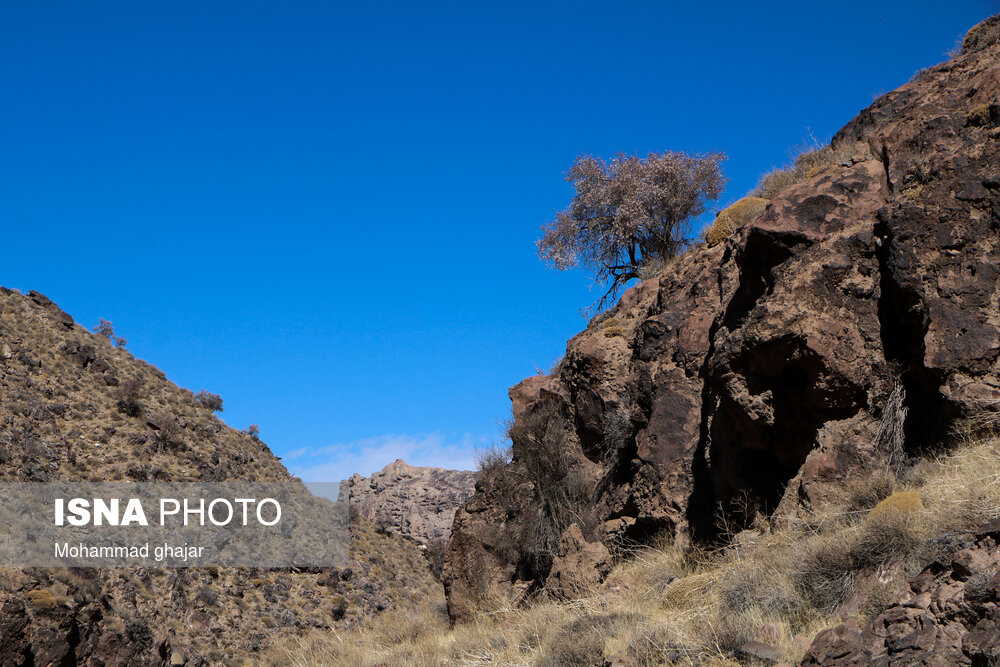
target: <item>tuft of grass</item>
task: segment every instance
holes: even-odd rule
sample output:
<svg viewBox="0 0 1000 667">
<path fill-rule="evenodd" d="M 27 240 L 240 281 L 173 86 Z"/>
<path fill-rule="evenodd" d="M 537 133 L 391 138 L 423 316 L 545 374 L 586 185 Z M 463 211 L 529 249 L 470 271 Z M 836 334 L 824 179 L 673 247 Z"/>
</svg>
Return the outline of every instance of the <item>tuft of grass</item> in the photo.
<svg viewBox="0 0 1000 667">
<path fill-rule="evenodd" d="M 830 167 L 866 160 L 871 157 L 868 145 L 863 142 L 844 142 L 835 146 L 831 145 L 802 149 L 790 164 L 773 170 L 763 175 L 755 188 L 750 192 L 750 196 L 769 200 L 774 198 L 787 188 L 800 182 L 816 177 Z"/>
<path fill-rule="evenodd" d="M 714 246 L 733 235 L 736 231 L 757 218 L 763 213 L 769 200 L 759 197 L 749 196 L 741 199 L 719 212 L 714 223 L 706 235 L 706 241 L 709 246 Z"/>
<path fill-rule="evenodd" d="M 619 319 L 612 316 L 603 321 L 601 325 L 601 330 L 606 338 L 619 337 L 624 335 L 625 331 Z"/>
<path fill-rule="evenodd" d="M 39 589 L 29 591 L 26 596 L 28 601 L 31 606 L 37 609 L 48 609 L 57 606 L 57 601 L 51 592 L 46 589 Z"/>
</svg>

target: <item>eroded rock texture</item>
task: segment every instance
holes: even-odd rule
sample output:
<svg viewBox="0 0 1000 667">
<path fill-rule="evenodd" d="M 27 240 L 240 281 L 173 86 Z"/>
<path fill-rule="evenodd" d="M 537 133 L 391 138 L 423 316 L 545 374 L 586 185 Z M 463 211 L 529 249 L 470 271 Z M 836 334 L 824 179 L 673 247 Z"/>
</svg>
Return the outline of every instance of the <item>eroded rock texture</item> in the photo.
<svg viewBox="0 0 1000 667">
<path fill-rule="evenodd" d="M 974 544 L 958 552 L 947 562 L 934 562 L 922 571 L 895 600 L 892 605 L 862 629 L 852 622 L 821 632 L 814 641 L 802 664 L 837 667 L 852 665 L 996 665 L 1000 660 L 1000 523 L 978 536 Z"/>
<path fill-rule="evenodd" d="M 835 136 L 836 161 L 773 199 L 761 216 L 721 246 L 692 248 L 660 278 L 631 288 L 607 317 L 597 319 L 569 342 L 564 362 L 552 376 L 530 378 L 510 390 L 515 420 L 512 464 L 480 481 L 476 493 L 456 516 L 444 577 L 453 618 L 468 618 L 484 594 L 515 600 L 542 588 L 559 595 L 569 588 L 567 562 L 586 579 L 603 566 L 566 553 L 569 544 L 601 560 L 617 545 L 665 532 L 678 540 L 713 538 L 721 515 L 731 530 L 763 517 L 775 522 L 840 494 L 844 479 L 886 462 L 895 465 L 916 451 L 938 444 L 955 417 L 994 409 L 1000 394 L 1000 314 L 997 289 L 1000 204 L 1000 46 L 995 45 L 932 68 L 924 76 L 880 98 Z M 541 463 L 556 456 L 567 473 L 559 475 Z"/>
<path fill-rule="evenodd" d="M 473 494 L 476 473 L 472 471 L 461 471 L 432 467 L 414 467 L 398 459 L 370 477 L 354 474 L 349 481 L 351 506 L 372 522 L 388 531 L 408 537 L 426 545 L 448 537 L 456 510 Z"/>
</svg>

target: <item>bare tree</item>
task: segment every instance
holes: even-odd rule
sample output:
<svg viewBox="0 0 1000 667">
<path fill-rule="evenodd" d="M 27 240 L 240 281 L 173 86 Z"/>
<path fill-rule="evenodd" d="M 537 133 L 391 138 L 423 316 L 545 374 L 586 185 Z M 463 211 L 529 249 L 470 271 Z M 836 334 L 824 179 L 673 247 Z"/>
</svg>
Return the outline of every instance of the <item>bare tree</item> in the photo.
<svg viewBox="0 0 1000 667">
<path fill-rule="evenodd" d="M 112 322 L 103 318 L 99 318 L 99 324 L 92 329 L 95 334 L 106 337 L 109 341 L 117 347 L 124 348 L 127 343 L 126 339 L 115 334 Z"/>
<path fill-rule="evenodd" d="M 543 236 L 538 242 L 539 257 L 561 271 L 580 266 L 593 270 L 595 283 L 610 284 L 606 293 L 593 306 L 600 310 L 631 278 L 637 278 L 640 267 L 654 260 L 668 260 L 678 255 L 690 241 L 691 219 L 703 213 L 707 202 L 718 198 L 726 182 L 719 167 L 726 155 L 719 153 L 691 155 L 681 152 L 666 151 L 641 157 L 619 153 L 609 162 L 590 156 L 578 156 L 566 174 L 566 180 L 574 185 L 575 193 L 568 207 L 557 214 L 555 219 L 543 227 Z"/>
<path fill-rule="evenodd" d="M 195 395 L 195 400 L 197 401 L 203 406 L 213 412 L 223 412 L 223 400 L 221 396 L 207 391 L 203 389 Z"/>
</svg>

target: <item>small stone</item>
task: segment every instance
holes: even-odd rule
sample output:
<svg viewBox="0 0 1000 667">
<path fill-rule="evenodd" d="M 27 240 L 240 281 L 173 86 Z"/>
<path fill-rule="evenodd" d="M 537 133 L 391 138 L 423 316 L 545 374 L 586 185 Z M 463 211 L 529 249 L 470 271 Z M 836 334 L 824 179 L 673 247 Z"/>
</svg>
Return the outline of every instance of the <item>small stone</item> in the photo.
<svg viewBox="0 0 1000 667">
<path fill-rule="evenodd" d="M 776 663 L 782 660 L 782 651 L 777 647 L 757 641 L 751 640 L 742 645 L 740 651 L 746 656 L 769 662 Z"/>
<path fill-rule="evenodd" d="M 176 651 L 171 653 L 170 659 L 170 663 L 171 667 L 178 667 L 182 666 L 187 663 L 184 655 Z"/>
</svg>

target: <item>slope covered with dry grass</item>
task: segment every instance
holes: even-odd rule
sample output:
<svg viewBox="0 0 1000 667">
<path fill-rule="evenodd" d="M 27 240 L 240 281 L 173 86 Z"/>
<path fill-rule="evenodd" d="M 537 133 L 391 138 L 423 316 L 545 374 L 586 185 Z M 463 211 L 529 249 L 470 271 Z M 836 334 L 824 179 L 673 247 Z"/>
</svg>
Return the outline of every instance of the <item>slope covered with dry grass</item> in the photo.
<svg viewBox="0 0 1000 667">
<path fill-rule="evenodd" d="M 573 602 L 540 599 L 523 608 L 485 608 L 474 621 L 451 627 L 440 599 L 407 606 L 344 631 L 310 634 L 275 647 L 269 655 L 270 664 L 319 665 L 599 665 L 618 656 L 631 665 L 746 664 L 755 658 L 741 649 L 751 640 L 777 647 L 784 661 L 800 661 L 815 633 L 849 619 L 865 620 L 878 614 L 904 585 L 927 564 L 962 549 L 985 522 L 1000 516 L 1000 439 L 993 436 L 967 437 L 951 454 L 920 460 L 897 476 L 890 471 L 852 482 L 843 502 L 799 522 L 772 529 L 742 531 L 724 548 L 713 550 L 667 545 L 641 548 L 625 555 L 601 586 Z"/>
</svg>

